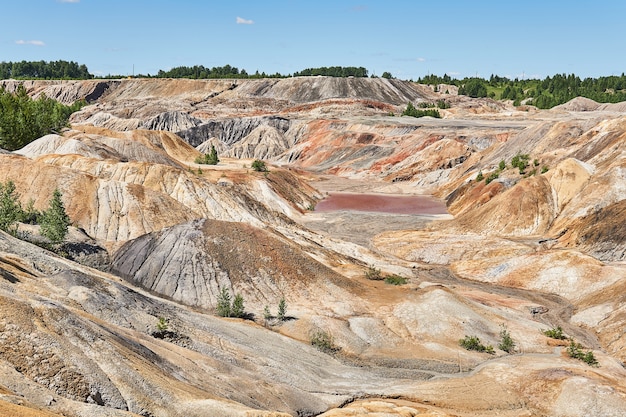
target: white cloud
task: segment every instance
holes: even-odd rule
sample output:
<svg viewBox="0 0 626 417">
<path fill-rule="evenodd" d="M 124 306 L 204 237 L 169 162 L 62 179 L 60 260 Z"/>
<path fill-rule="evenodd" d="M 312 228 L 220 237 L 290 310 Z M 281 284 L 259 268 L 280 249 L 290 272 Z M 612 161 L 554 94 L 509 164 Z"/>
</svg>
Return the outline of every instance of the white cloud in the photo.
<svg viewBox="0 0 626 417">
<path fill-rule="evenodd" d="M 254 21 L 252 20 L 242 18 L 238 16 L 236 19 L 236 23 L 239 24 L 244 24 L 249 25 L 254 24 Z"/>
<path fill-rule="evenodd" d="M 58 2 L 63 3 L 78 3 L 81 1 L 79 0 L 57 0 Z"/>
<path fill-rule="evenodd" d="M 416 59 L 418 60 L 416 61 L 421 62 L 425 62 L 426 60 L 426 59 L 421 57 Z"/>
<path fill-rule="evenodd" d="M 45 44 L 43 41 L 37 40 L 17 40 L 15 43 L 19 45 L 30 45 L 41 46 L 45 46 Z"/>
</svg>

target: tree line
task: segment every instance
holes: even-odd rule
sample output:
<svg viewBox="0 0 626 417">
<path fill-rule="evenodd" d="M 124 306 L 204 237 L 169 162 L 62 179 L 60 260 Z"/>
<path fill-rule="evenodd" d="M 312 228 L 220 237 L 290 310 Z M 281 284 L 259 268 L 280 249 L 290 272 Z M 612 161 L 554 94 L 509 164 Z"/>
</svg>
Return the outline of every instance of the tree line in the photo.
<svg viewBox="0 0 626 417">
<path fill-rule="evenodd" d="M 511 79 L 492 74 L 489 79 L 470 77 L 456 79 L 447 74 L 440 76 L 432 74 L 416 79 L 417 83 L 433 85 L 437 90 L 441 84 L 459 87 L 459 93 L 473 97 L 488 97 L 498 100 L 512 100 L 517 106 L 523 102 L 545 109 L 564 103 L 576 97 L 586 97 L 601 103 L 626 101 L 626 74 L 593 78 L 589 77 L 582 79 L 574 74 L 558 74 L 540 79 Z M 294 76 L 368 77 L 368 71 L 365 67 L 339 66 L 308 68 L 290 75 L 284 75 L 279 73 L 269 74 L 257 71 L 253 73 L 228 65 L 208 68 L 202 65 L 178 66 L 166 71 L 160 69 L 156 75 L 136 75 L 143 78 L 179 78 L 202 79 L 225 78 L 286 78 Z M 95 78 L 86 67 L 75 62 L 61 60 L 48 62 L 40 61 L 0 62 L 0 79 L 86 79 Z M 381 77 L 393 78 L 392 74 L 386 71 Z M 110 75 L 102 78 L 114 77 Z"/>
<path fill-rule="evenodd" d="M 513 100 L 514 104 L 519 105 L 523 100 L 527 104 L 546 109 L 562 104 L 576 97 L 585 97 L 601 103 L 612 103 L 626 101 L 626 74 L 617 75 L 594 78 L 589 77 L 582 79 L 574 74 L 558 74 L 541 79 L 511 79 L 495 75 L 491 75 L 489 79 L 470 77 L 459 80 L 444 74 L 444 76 L 430 75 L 418 79 L 417 83 L 432 85 L 437 87 L 442 84 L 459 86 L 459 93 L 473 97 L 487 97 L 504 100 Z"/>
<path fill-rule="evenodd" d="M 0 79 L 90 79 L 95 77 L 90 74 L 86 65 L 79 65 L 78 62 L 59 60 L 50 62 L 42 61 L 0 62 Z"/>
</svg>

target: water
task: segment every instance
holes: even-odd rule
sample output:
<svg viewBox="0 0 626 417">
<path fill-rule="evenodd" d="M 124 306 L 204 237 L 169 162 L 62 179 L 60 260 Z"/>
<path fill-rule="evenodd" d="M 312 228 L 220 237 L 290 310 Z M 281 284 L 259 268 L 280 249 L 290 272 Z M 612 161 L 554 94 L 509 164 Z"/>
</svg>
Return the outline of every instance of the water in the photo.
<svg viewBox="0 0 626 417">
<path fill-rule="evenodd" d="M 317 212 L 328 212 L 348 210 L 367 212 L 375 212 L 397 214 L 425 214 L 429 215 L 444 214 L 448 214 L 445 203 L 431 196 L 413 195 L 409 196 L 399 195 L 379 194 L 347 193 L 333 192 L 325 199 L 317 203 L 315 210 Z"/>
</svg>

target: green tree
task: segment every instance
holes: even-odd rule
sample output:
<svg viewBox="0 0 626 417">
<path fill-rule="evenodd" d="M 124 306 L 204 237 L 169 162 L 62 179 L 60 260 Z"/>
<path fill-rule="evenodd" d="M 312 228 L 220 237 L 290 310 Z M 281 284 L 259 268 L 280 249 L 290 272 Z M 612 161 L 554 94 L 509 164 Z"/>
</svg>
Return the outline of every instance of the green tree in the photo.
<svg viewBox="0 0 626 417">
<path fill-rule="evenodd" d="M 392 74 L 389 72 L 385 71 L 384 73 L 383 71 L 382 78 L 391 79 L 393 78 Z"/>
<path fill-rule="evenodd" d="M 62 195 L 58 189 L 55 189 L 47 210 L 42 213 L 40 223 L 40 233 L 54 243 L 58 243 L 64 240 L 68 232 L 68 228 L 70 224 L 70 219 L 65 210 L 64 204 L 61 199 Z"/>
<path fill-rule="evenodd" d="M 0 229 L 6 232 L 13 234 L 17 233 L 17 223 L 22 215 L 22 210 L 19 201 L 19 194 L 17 193 L 15 185 L 12 180 L 7 180 L 6 184 L 0 183 Z"/>
<path fill-rule="evenodd" d="M 69 126 L 69 116 L 74 112 L 80 109 L 85 103 L 84 101 L 78 102 L 71 106 L 66 106 L 47 97 L 43 94 L 36 100 L 30 99 L 24 86 L 20 83 L 15 94 L 8 93 L 4 88 L 0 89 L 0 147 L 11 151 L 19 149 L 31 142 L 47 134 L 59 131 L 65 127 Z"/>
<path fill-rule="evenodd" d="M 484 80 L 477 78 L 471 78 L 466 81 L 466 83 L 459 88 L 458 94 L 462 95 L 466 95 L 475 98 L 483 97 L 487 97 L 487 88 Z"/>
<path fill-rule="evenodd" d="M 214 146 L 215 145 L 211 145 L 211 149 L 209 153 L 207 154 L 203 154 L 195 158 L 195 163 L 201 164 L 212 165 L 217 165 L 220 161 L 216 150 Z"/>
<path fill-rule="evenodd" d="M 217 314 L 222 317 L 231 317 L 231 296 L 228 289 L 225 286 L 221 291 L 217 298 Z"/>
<path fill-rule="evenodd" d="M 245 316 L 244 299 L 242 295 L 237 293 L 232 303 L 231 310 L 231 317 L 242 318 Z"/>
<path fill-rule="evenodd" d="M 514 350 L 516 345 L 504 323 L 501 327 L 500 336 L 500 342 L 498 346 L 499 349 L 508 353 L 510 353 Z"/>
<path fill-rule="evenodd" d="M 283 296 L 280 301 L 278 305 L 278 310 L 277 317 L 280 321 L 284 321 L 286 317 L 286 309 L 287 307 L 285 298 Z"/>
</svg>

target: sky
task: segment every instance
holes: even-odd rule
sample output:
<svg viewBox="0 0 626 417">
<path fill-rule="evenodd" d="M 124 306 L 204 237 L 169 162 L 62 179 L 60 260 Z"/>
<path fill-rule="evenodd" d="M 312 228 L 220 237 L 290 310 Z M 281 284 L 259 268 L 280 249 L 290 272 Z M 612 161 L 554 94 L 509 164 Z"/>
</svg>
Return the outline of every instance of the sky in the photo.
<svg viewBox="0 0 626 417">
<path fill-rule="evenodd" d="M 492 74 L 514 78 L 544 78 L 558 73 L 575 74 L 582 78 L 618 75 L 626 71 L 626 0 L 516 0 L 446 0 L 327 1 L 320 0 L 0 0 L 0 61 L 73 61 L 86 65 L 95 76 L 150 74 L 180 66 L 202 65 L 212 67 L 228 65 L 254 72 L 289 74 L 308 68 L 339 66 L 365 67 L 371 76 L 389 72 L 396 78 L 416 80 L 429 74 L 448 75 L 457 78 L 476 76 L 487 78 Z"/>
</svg>

